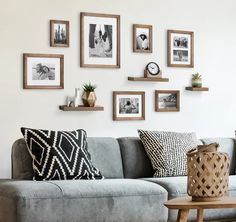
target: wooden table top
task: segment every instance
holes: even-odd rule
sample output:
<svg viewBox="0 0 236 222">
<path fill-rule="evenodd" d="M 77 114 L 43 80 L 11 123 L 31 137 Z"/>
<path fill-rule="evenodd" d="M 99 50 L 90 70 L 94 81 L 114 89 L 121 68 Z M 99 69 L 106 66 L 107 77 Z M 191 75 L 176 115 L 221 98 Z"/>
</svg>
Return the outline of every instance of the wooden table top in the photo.
<svg viewBox="0 0 236 222">
<path fill-rule="evenodd" d="M 219 200 L 202 202 L 192 201 L 191 197 L 185 196 L 187 197 L 176 198 L 169 200 L 164 203 L 164 205 L 170 209 L 206 209 L 225 208 L 236 208 L 236 197 L 223 197 Z"/>
</svg>

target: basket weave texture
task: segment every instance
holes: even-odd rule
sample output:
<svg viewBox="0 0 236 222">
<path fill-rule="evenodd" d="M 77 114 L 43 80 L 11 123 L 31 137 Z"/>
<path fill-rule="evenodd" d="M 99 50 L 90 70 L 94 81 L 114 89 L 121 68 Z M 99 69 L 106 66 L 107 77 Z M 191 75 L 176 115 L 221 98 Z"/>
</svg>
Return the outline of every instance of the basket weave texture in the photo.
<svg viewBox="0 0 236 222">
<path fill-rule="evenodd" d="M 209 146 L 201 146 L 196 150 L 189 151 L 187 154 L 188 176 L 187 192 L 189 196 L 192 196 L 192 200 L 197 201 L 207 201 L 211 200 L 218 199 L 226 194 L 228 190 L 229 164 L 230 162 L 228 154 L 215 151 L 214 146 L 218 147 L 214 143 Z"/>
</svg>

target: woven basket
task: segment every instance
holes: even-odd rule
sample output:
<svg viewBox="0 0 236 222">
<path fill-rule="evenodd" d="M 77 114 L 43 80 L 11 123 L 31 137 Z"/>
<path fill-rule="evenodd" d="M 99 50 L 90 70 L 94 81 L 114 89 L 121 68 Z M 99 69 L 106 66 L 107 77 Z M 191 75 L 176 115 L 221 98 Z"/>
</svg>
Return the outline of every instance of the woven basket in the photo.
<svg viewBox="0 0 236 222">
<path fill-rule="evenodd" d="M 190 150 L 187 154 L 188 175 L 188 179 L 187 190 L 189 196 L 192 196 L 192 201 L 207 201 L 218 200 L 226 194 L 228 190 L 229 165 L 229 158 L 228 154 L 217 151 L 218 144 L 214 143 L 207 146 L 198 146 L 198 149 Z"/>
</svg>

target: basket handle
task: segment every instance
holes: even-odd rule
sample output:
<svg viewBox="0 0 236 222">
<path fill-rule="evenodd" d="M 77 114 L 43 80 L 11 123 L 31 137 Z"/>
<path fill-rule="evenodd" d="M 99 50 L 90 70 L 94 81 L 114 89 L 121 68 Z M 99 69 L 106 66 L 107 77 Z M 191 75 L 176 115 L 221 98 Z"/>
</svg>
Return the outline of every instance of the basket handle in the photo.
<svg viewBox="0 0 236 222">
<path fill-rule="evenodd" d="M 188 156 L 193 155 L 197 153 L 208 152 L 217 152 L 217 150 L 219 146 L 219 144 L 217 143 L 210 143 L 212 144 L 204 145 L 198 145 L 197 148 L 192 149 L 187 152 L 187 154 Z"/>
</svg>

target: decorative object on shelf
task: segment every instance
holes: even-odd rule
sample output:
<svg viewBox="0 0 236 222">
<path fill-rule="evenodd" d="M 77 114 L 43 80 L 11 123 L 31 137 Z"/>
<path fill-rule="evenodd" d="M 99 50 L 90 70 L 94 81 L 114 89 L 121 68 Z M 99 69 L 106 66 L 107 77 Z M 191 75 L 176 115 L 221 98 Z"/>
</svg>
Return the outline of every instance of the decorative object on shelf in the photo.
<svg viewBox="0 0 236 222">
<path fill-rule="evenodd" d="M 113 94 L 113 120 L 119 121 L 119 120 L 123 121 L 124 120 L 145 120 L 145 92 L 141 91 L 114 91 Z"/>
<path fill-rule="evenodd" d="M 120 16 L 118 15 L 105 14 L 89 13 L 80 13 L 80 20 L 81 24 L 80 26 L 81 30 L 80 31 L 80 41 L 81 39 L 80 45 L 81 49 L 80 54 L 80 67 L 105 68 L 120 68 Z"/>
<path fill-rule="evenodd" d="M 50 20 L 50 46 L 53 47 L 69 47 L 70 36 L 69 29 L 69 21 L 57 20 Z"/>
<path fill-rule="evenodd" d="M 82 99 L 84 106 L 90 107 L 94 107 L 95 106 L 96 98 L 95 90 L 97 86 L 96 85 L 92 85 L 89 81 L 89 84 L 84 84 L 83 87 L 84 93 L 83 91 Z"/>
<path fill-rule="evenodd" d="M 168 29 L 167 38 L 167 46 L 168 50 L 167 55 L 167 63 L 169 67 L 189 67 L 189 68 L 194 66 L 194 32 L 189 31 L 169 30 Z"/>
<path fill-rule="evenodd" d="M 64 87 L 64 55 L 52 54 L 36 54 L 24 53 L 23 56 L 23 88 L 26 89 L 63 89 Z"/>
<path fill-rule="evenodd" d="M 74 104 L 74 107 L 77 107 L 79 104 L 80 99 L 79 96 L 79 91 L 80 89 L 79 88 L 75 88 L 75 92 L 74 101 L 73 100 Z"/>
<path fill-rule="evenodd" d="M 133 26 L 133 52 L 146 53 L 152 53 L 152 47 L 153 49 L 152 42 L 152 27 L 151 25 L 147 25 L 135 24 Z"/>
<path fill-rule="evenodd" d="M 198 73 L 194 73 L 196 74 L 192 74 L 192 87 L 194 87 L 201 88 L 202 86 L 202 77 L 201 79 L 202 76 Z"/>
<path fill-rule="evenodd" d="M 128 77 L 128 80 L 131 81 L 147 81 L 152 82 L 150 81 L 157 82 L 167 82 L 170 80 L 167 78 L 162 78 L 162 74 L 160 68 L 156 62 L 149 62 L 146 66 L 144 70 L 144 77 Z"/>
<path fill-rule="evenodd" d="M 73 107 L 66 106 L 68 105 L 60 105 L 59 108 L 60 110 L 65 111 L 104 111 L 104 107 L 100 106 L 88 107 L 82 105 L 76 106 L 78 107 L 71 106 Z"/>
<path fill-rule="evenodd" d="M 149 62 L 146 66 L 145 70 L 144 71 L 144 77 L 148 78 L 150 77 L 161 78 L 161 71 L 157 63 L 153 62 Z"/>
<path fill-rule="evenodd" d="M 216 142 L 211 144 L 198 146 L 198 148 L 190 151 L 187 154 L 188 176 L 188 185 L 187 192 L 188 190 L 188 195 L 192 196 L 192 201 L 210 201 L 218 199 L 226 194 L 228 190 L 228 186 L 229 168 L 230 162 L 228 154 L 221 152 L 217 152 L 218 145 Z"/>
<path fill-rule="evenodd" d="M 180 111 L 180 91 L 178 90 L 156 90 L 155 93 L 155 111 L 158 112 L 176 112 Z"/>
</svg>

